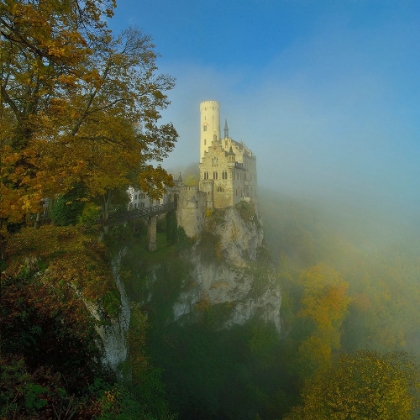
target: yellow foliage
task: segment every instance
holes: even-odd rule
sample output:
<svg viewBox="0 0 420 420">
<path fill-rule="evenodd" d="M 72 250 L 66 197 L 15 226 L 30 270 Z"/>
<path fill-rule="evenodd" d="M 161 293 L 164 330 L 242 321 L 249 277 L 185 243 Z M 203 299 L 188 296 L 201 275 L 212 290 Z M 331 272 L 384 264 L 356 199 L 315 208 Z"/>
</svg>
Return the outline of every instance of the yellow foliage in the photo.
<svg viewBox="0 0 420 420">
<path fill-rule="evenodd" d="M 295 408 L 292 413 L 285 417 L 285 420 L 343 420 L 350 419 L 370 420 L 374 419 L 389 420 L 411 420 L 415 408 L 419 407 L 418 393 L 420 384 L 420 380 L 418 368 L 410 357 L 402 353 L 397 353 L 382 355 L 376 352 L 360 351 L 353 356 L 345 354 L 340 357 L 333 366 L 321 371 L 312 379 L 306 382 L 302 394 L 303 402 L 301 406 Z"/>
<path fill-rule="evenodd" d="M 128 30 L 114 38 L 106 27 L 104 16 L 111 16 L 115 1 L 85 2 L 82 9 L 74 7 L 74 2 L 45 1 L 31 3 L 12 0 L 1 3 L 2 35 L 6 41 L 0 44 L 0 63 L 4 71 L 2 82 L 2 129 L 0 134 L 1 174 L 1 199 L 0 218 L 12 223 L 21 222 L 29 215 L 40 211 L 40 199 L 64 194 L 77 184 L 84 184 L 89 197 L 100 197 L 117 188 L 125 188 L 128 184 L 137 182 L 146 193 L 155 198 L 163 193 L 166 185 L 172 185 L 172 177 L 159 166 L 155 167 L 147 162 L 162 160 L 173 148 L 178 135 L 171 124 L 158 125 L 159 111 L 170 104 L 164 92 L 173 87 L 173 80 L 167 76 L 156 76 L 155 53 L 149 38 L 135 30 Z M 89 48 L 93 42 L 96 49 Z"/>
<path fill-rule="evenodd" d="M 341 325 L 346 315 L 348 306 L 351 300 L 347 295 L 348 283 L 343 280 L 338 272 L 325 264 L 319 264 L 303 272 L 301 276 L 300 281 L 303 287 L 303 294 L 301 299 L 302 309 L 299 311 L 298 316 L 313 319 L 315 328 L 311 335 L 302 343 L 299 349 L 299 355 L 302 363 L 308 363 L 312 365 L 312 370 L 327 366 L 331 361 L 332 351 L 340 348 Z"/>
<path fill-rule="evenodd" d="M 7 258 L 9 264 L 4 274 L 11 277 L 18 275 L 24 269 L 38 270 L 45 280 L 50 283 L 63 282 L 74 287 L 83 293 L 84 297 L 92 301 L 101 300 L 110 290 L 118 296 L 107 257 L 108 252 L 103 244 L 94 236 L 88 236 L 74 226 L 60 227 L 46 225 L 39 229 L 31 228 L 25 228 L 10 237 L 7 249 Z M 38 266 L 47 268 L 45 270 L 39 269 Z"/>
</svg>

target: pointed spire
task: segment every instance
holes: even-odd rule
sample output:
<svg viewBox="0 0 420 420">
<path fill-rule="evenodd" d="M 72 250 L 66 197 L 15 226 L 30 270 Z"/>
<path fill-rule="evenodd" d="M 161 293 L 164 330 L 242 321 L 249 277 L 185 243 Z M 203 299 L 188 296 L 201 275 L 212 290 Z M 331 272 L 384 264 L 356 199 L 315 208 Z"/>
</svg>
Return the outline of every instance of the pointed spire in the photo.
<svg viewBox="0 0 420 420">
<path fill-rule="evenodd" d="M 228 163 L 234 163 L 235 161 L 235 153 L 233 151 L 232 146 L 231 146 L 227 156 L 228 156 Z"/>
<path fill-rule="evenodd" d="M 225 119 L 224 132 L 224 137 L 227 138 L 229 137 L 229 130 L 227 122 L 227 119 Z"/>
</svg>

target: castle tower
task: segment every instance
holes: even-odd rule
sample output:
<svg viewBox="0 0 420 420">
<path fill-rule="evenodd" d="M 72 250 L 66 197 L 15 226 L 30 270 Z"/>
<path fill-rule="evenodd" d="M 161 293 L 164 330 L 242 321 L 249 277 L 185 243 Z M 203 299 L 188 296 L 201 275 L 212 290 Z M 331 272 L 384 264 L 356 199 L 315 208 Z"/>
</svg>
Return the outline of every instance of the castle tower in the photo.
<svg viewBox="0 0 420 420">
<path fill-rule="evenodd" d="M 204 153 L 212 143 L 215 134 L 217 136 L 217 140 L 221 140 L 220 131 L 220 104 L 216 101 L 204 101 L 200 103 L 200 163 L 201 163 Z"/>
</svg>

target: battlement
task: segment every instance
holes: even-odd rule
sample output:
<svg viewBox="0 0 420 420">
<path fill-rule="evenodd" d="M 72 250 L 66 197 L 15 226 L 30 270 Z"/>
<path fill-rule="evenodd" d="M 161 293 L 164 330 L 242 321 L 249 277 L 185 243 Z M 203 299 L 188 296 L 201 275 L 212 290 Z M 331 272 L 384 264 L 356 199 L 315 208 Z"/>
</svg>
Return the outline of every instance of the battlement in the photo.
<svg viewBox="0 0 420 420">
<path fill-rule="evenodd" d="M 179 187 L 180 190 L 187 191 L 198 191 L 199 189 L 198 185 L 192 186 L 183 185 Z"/>
<path fill-rule="evenodd" d="M 220 105 L 218 101 L 208 100 L 204 101 L 203 100 L 200 104 L 200 110 L 206 110 L 206 108 L 212 108 L 213 111 L 220 109 Z"/>
</svg>

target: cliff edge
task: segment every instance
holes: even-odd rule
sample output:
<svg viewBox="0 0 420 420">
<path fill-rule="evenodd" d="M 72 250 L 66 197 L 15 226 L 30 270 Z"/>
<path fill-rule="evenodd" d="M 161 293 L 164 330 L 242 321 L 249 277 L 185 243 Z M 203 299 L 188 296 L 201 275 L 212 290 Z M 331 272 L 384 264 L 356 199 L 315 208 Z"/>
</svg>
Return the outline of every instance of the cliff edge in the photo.
<svg viewBox="0 0 420 420">
<path fill-rule="evenodd" d="M 251 203 L 241 202 L 235 206 L 224 209 L 218 209 L 208 216 L 203 227 L 201 234 L 194 238 L 192 246 L 182 253 L 182 258 L 190 263 L 190 277 L 193 281 L 183 285 L 182 290 L 173 306 L 173 319 L 182 321 L 196 317 L 210 305 L 223 307 L 224 319 L 220 327 L 225 328 L 234 325 L 242 325 L 255 316 L 274 323 L 278 332 L 281 327 L 280 315 L 281 299 L 280 287 L 276 282 L 273 267 L 263 242 L 263 230 Z"/>
</svg>

